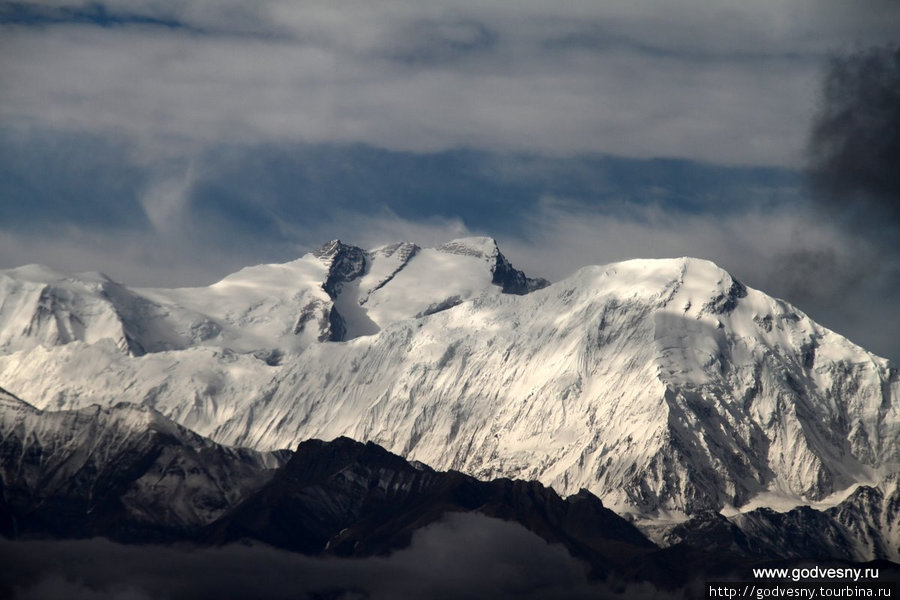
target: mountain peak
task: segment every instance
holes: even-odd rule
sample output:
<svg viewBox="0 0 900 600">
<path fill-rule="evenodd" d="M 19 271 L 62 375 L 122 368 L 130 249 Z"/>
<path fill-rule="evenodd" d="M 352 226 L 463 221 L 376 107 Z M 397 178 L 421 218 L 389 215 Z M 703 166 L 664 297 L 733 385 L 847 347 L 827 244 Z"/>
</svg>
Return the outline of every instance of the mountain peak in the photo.
<svg viewBox="0 0 900 600">
<path fill-rule="evenodd" d="M 44 265 L 38 264 L 28 264 L 16 268 L 0 271 L 13 278 L 16 279 L 38 283 L 54 283 L 62 281 L 70 277 L 70 276 Z"/>
<path fill-rule="evenodd" d="M 515 269 L 502 253 L 495 239 L 491 237 L 481 236 L 454 239 L 438 247 L 438 251 L 452 254 L 482 258 L 491 264 L 492 284 L 501 287 L 502 292 L 508 294 L 522 295 L 548 286 L 550 282 L 541 278 L 529 278 L 522 271 Z"/>
<path fill-rule="evenodd" d="M 734 309 L 740 299 L 746 297 L 748 293 L 746 286 L 725 270 L 709 260 L 687 257 L 661 259 L 632 259 L 600 266 L 590 266 L 582 268 L 572 278 L 582 287 L 602 286 L 605 292 L 616 293 L 622 297 L 643 297 L 649 300 L 653 298 L 666 304 L 678 302 L 692 309 L 692 314 L 697 312 L 726 313 Z"/>
<path fill-rule="evenodd" d="M 326 262 L 331 262 L 334 258 L 353 251 L 364 252 L 361 248 L 347 244 L 336 238 L 327 242 L 315 250 L 312 251 L 312 255 Z"/>
<path fill-rule="evenodd" d="M 491 259 L 497 256 L 500 252 L 497 242 L 494 238 L 485 236 L 471 236 L 473 237 L 458 238 L 436 247 L 440 251 L 453 254 L 481 257 Z"/>
</svg>

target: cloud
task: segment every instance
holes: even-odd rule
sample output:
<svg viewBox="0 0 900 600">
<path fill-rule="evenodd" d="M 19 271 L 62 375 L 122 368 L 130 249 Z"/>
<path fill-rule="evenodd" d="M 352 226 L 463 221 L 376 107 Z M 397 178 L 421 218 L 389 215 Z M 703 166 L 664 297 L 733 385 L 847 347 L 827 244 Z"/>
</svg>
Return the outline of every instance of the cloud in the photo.
<svg viewBox="0 0 900 600">
<path fill-rule="evenodd" d="M 467 1 L 321 4 L 275 0 L 247 3 L 140 1 L 27 3 L 33 13 L 55 15 L 39 24 L 7 18 L 2 41 L 0 115 L 7 123 L 36 123 L 50 127 L 138 139 L 146 152 L 163 153 L 219 143 L 312 142 L 364 143 L 388 149 L 427 152 L 463 147 L 569 155 L 582 152 L 603 152 L 635 157 L 672 156 L 742 164 L 800 164 L 818 66 L 831 46 L 886 37 L 900 10 L 886 7 L 877 17 L 852 15 L 811 0 L 787 4 L 770 1 L 706 3 L 682 0 L 662 6 L 644 1 L 600 3 L 499 2 L 488 5 Z"/>
<path fill-rule="evenodd" d="M 391 152 L 370 147 L 321 145 L 229 145 L 172 159 L 147 160 L 131 145 L 112 145 L 91 136 L 45 132 L 22 135 L 0 133 L 0 231 L 6 240 L 0 268 L 41 261 L 61 270 L 101 270 L 129 284 L 177 285 L 209 282 L 247 264 L 289 260 L 335 236 L 365 246 L 405 239 L 436 244 L 475 230 L 498 236 L 521 234 L 542 195 L 562 195 L 602 211 L 629 203 L 666 205 L 677 211 L 730 211 L 747 202 L 785 202 L 798 193 L 797 175 L 777 170 L 739 170 L 673 161 L 640 161 L 587 156 L 564 159 L 470 151 L 424 154 Z M 184 281 L 179 272 L 198 271 L 205 264 L 209 272 L 193 281 Z"/>
<path fill-rule="evenodd" d="M 410 598 L 449 599 L 572 599 L 606 597 L 610 590 L 605 584 L 588 582 L 585 565 L 571 558 L 562 546 L 550 545 L 519 525 L 474 514 L 453 514 L 415 533 L 410 547 L 387 556 L 351 559 L 306 557 L 262 546 L 234 545 L 211 549 L 199 549 L 153 546 L 122 546 L 105 540 L 0 542 L 5 568 L 0 574 L 0 590 L 16 600 L 41 600 L 61 597 L 90 600 L 165 598 L 172 600 L 302 598 L 325 598 L 395 600 Z M 624 588 L 630 598 L 659 597 L 660 591 L 646 584 Z"/>
<path fill-rule="evenodd" d="M 0 129 L 0 229 L 10 229 L 25 234 L 45 230 L 50 225 L 78 224 L 89 229 L 107 229 L 140 230 L 147 226 L 146 216 L 140 205 L 133 201 L 135 190 L 145 187 L 155 176 L 146 167 L 129 158 L 130 144 L 98 136 L 84 135 L 73 138 L 45 130 L 5 127 Z"/>
<path fill-rule="evenodd" d="M 900 123 L 900 45 L 893 44 L 868 48 L 844 55 L 835 55 L 830 60 L 822 91 L 822 105 L 816 117 L 810 136 L 811 163 L 809 171 L 815 190 L 815 198 L 839 219 L 870 234 L 880 242 L 900 247 Z"/>
<path fill-rule="evenodd" d="M 802 301 L 809 295 L 805 291 L 830 281 L 829 296 L 833 303 L 847 305 L 846 315 L 841 321 L 850 329 L 860 326 L 871 330 L 872 347 L 897 361 L 900 357 L 900 329 L 889 301 L 878 301 L 879 297 L 894 299 L 900 295 L 900 109 L 900 46 L 893 40 L 887 43 L 834 53 L 829 59 L 822 82 L 820 104 L 810 130 L 808 175 L 811 186 L 811 195 L 818 217 L 857 242 L 852 261 L 846 258 L 847 254 L 833 248 L 794 252 L 785 256 L 792 266 L 786 278 Z"/>
<path fill-rule="evenodd" d="M 166 243 L 158 237 L 141 233 L 91 230 L 73 226 L 59 226 L 46 233 L 34 234 L 0 230 L 0 254 L 4 262 L 3 268 L 28 264 L 44 264 L 63 272 L 74 273 L 90 271 L 100 271 L 123 283 L 139 286 L 171 287 L 210 284 L 228 273 L 253 263 L 230 256 L 216 256 L 212 249 L 192 254 L 195 248 L 188 240 Z"/>
<path fill-rule="evenodd" d="M 194 182 L 193 168 L 188 164 L 183 173 L 161 178 L 153 182 L 150 186 L 140 197 L 140 202 L 146 214 L 152 225 L 158 232 L 167 233 L 177 228 L 184 220 L 190 199 L 191 189 Z"/>
</svg>

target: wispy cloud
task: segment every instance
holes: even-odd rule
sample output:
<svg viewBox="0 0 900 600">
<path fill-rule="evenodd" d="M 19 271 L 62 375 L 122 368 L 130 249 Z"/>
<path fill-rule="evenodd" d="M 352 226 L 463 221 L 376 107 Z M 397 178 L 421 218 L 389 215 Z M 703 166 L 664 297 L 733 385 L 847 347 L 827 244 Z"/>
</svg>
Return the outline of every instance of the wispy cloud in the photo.
<svg viewBox="0 0 900 600">
<path fill-rule="evenodd" d="M 174 19 L 138 12 L 130 12 L 110 10 L 105 4 L 95 2 L 87 4 L 44 4 L 25 2 L 8 2 L 0 6 L 0 24 L 43 28 L 63 24 L 81 24 L 102 27 L 126 27 L 133 26 L 183 29 L 194 32 L 201 32 Z"/>
<path fill-rule="evenodd" d="M 92 137 L 50 134 L 20 138 L 0 134 L 0 189 L 0 227 L 9 241 L 0 268 L 38 260 L 66 270 L 102 269 L 131 284 L 197 284 L 251 262 L 288 260 L 333 236 L 364 245 L 407 239 L 427 244 L 441 242 L 474 230 L 504 238 L 526 236 L 543 197 L 565 198 L 573 210 L 643 217 L 645 207 L 681 212 L 741 213 L 747 205 L 774 206 L 799 199 L 798 175 L 783 170 L 722 168 L 679 161 L 643 161 L 587 156 L 558 159 L 537 156 L 468 151 L 431 154 L 400 153 L 364 147 L 305 145 L 230 145 L 176 159 L 146 161 L 129 146 L 109 145 Z M 196 272 L 201 264 L 210 268 L 207 275 L 189 283 L 166 272 L 167 264 L 177 264 L 187 272 Z M 126 268 L 120 248 L 136 248 L 133 268 Z M 83 247 L 55 255 L 46 248 L 58 248 L 66 240 Z M 103 253 L 100 239 L 111 248 Z"/>
</svg>

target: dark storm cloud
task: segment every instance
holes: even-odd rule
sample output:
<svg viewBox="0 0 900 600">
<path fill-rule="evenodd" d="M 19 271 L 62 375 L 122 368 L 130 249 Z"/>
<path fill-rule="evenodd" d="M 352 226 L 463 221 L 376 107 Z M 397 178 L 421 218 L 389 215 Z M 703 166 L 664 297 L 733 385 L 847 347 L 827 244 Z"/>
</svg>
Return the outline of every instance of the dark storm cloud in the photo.
<svg viewBox="0 0 900 600">
<path fill-rule="evenodd" d="M 810 162 L 808 171 L 813 209 L 806 225 L 831 228 L 838 243 L 809 245 L 798 239 L 794 247 L 775 255 L 769 279 L 770 286 L 821 320 L 872 350 L 896 360 L 900 359 L 900 327 L 894 305 L 900 294 L 900 45 L 892 43 L 832 55 L 826 64 L 818 109 L 811 125 L 808 150 Z"/>
<path fill-rule="evenodd" d="M 846 218 L 851 224 L 863 227 L 870 233 L 900 247 L 900 112 L 900 44 L 869 48 L 847 55 L 835 56 L 830 60 L 823 88 L 821 107 L 813 126 L 810 140 L 811 166 L 810 171 L 817 198 L 823 201 L 827 208 Z"/>
<path fill-rule="evenodd" d="M 0 591 L 11 593 L 15 600 L 85 599 L 96 600 L 163 598 L 171 600 L 290 599 L 317 598 L 391 600 L 414 598 L 443 599 L 586 599 L 606 596 L 610 588 L 587 581 L 584 565 L 570 557 L 561 546 L 551 546 L 519 525 L 472 514 L 455 514 L 416 533 L 410 547 L 388 556 L 361 559 L 311 558 L 265 547 L 233 545 L 214 549 L 193 549 L 153 546 L 123 546 L 103 540 L 52 542 L 0 542 L 0 554 L 4 559 L 4 569 L 0 573 Z M 657 597 L 657 589 L 638 585 L 621 589 L 629 598 Z"/>
</svg>

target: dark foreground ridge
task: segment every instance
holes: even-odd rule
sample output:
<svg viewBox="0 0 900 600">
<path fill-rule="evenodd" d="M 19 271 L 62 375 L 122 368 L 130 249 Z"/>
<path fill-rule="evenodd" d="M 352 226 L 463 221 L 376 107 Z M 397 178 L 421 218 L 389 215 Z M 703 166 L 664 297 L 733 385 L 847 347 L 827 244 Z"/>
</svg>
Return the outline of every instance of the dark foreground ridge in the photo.
<svg viewBox="0 0 900 600">
<path fill-rule="evenodd" d="M 314 440 L 302 442 L 289 462 L 267 484 L 208 528 L 206 540 L 217 544 L 248 539 L 307 554 L 327 553 L 342 556 L 382 555 L 408 546 L 415 531 L 439 520 L 448 513 L 474 512 L 519 524 L 550 543 L 563 545 L 572 555 L 589 563 L 595 576 L 604 576 L 657 547 L 632 525 L 605 507 L 597 497 L 585 491 L 565 499 L 540 483 L 499 479 L 484 482 L 458 472 L 439 472 L 419 464 L 412 464 L 373 443 L 362 444 L 345 437 L 329 442 Z"/>
<path fill-rule="evenodd" d="M 671 531 L 666 548 L 659 548 L 627 521 L 606 508 L 596 496 L 584 490 L 566 499 L 539 483 L 506 479 L 482 481 L 456 471 L 440 472 L 398 456 L 373 443 L 362 443 L 346 438 L 304 441 L 295 451 L 266 454 L 226 448 L 178 426 L 150 408 L 123 404 L 109 409 L 44 412 L 6 394 L 0 444 L 0 526 L 7 541 L 0 541 L 4 562 L 22 551 L 20 572 L 0 576 L 0 596 L 10 595 L 18 585 L 37 585 L 52 567 L 37 559 L 45 553 L 88 553 L 104 566 L 102 573 L 114 572 L 121 553 L 139 565 L 145 556 L 180 564 L 187 560 L 209 568 L 248 552 L 247 560 L 325 560 L 337 572 L 378 559 L 389 565 L 451 549 L 453 558 L 494 542 L 495 548 L 514 538 L 525 547 L 515 560 L 525 561 L 566 556 L 573 578 L 625 592 L 633 585 L 649 585 L 658 590 L 696 593 L 698 582 L 746 578 L 752 566 L 801 564 L 811 559 L 832 565 L 854 564 L 830 520 L 839 517 L 807 509 L 783 514 L 770 511 L 748 517 L 755 525 L 741 529 L 718 514 L 700 516 Z M 485 569 L 507 569 L 509 556 L 487 553 Z M 68 558 L 63 558 L 71 578 L 88 577 Z M 234 548 L 270 548 L 261 551 Z"/>
</svg>

